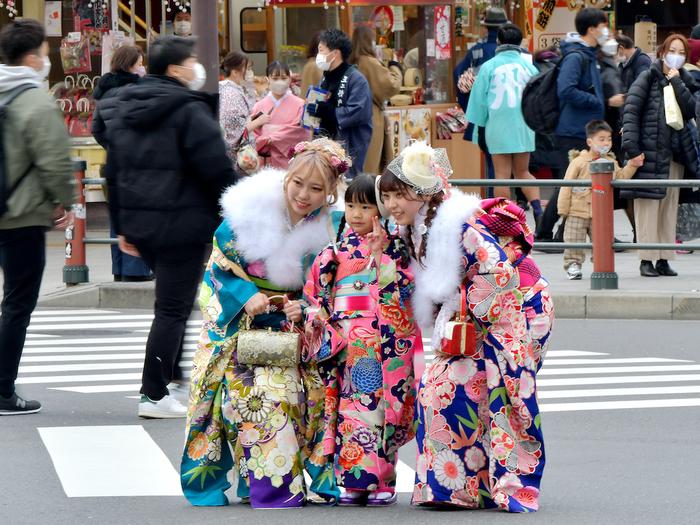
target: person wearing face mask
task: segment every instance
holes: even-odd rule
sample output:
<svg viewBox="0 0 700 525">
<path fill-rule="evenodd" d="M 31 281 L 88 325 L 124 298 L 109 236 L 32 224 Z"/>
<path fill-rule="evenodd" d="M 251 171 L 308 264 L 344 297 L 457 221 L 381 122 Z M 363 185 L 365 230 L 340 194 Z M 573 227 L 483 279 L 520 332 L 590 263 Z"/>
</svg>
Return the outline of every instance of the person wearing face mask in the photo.
<svg viewBox="0 0 700 525">
<path fill-rule="evenodd" d="M 312 38 L 307 47 L 307 61 L 302 69 L 300 83 L 300 96 L 306 98 L 310 86 L 318 86 L 323 77 L 323 73 L 316 64 L 316 57 L 318 53 L 318 47 L 319 41 L 322 31 L 318 31 Z"/>
<path fill-rule="evenodd" d="M 221 127 L 223 131 L 229 157 L 235 163 L 238 151 L 245 141 L 247 136 L 270 122 L 270 116 L 265 113 L 251 121 L 252 109 L 256 101 L 255 94 L 252 84 L 254 76 L 252 68 L 252 62 L 243 54 L 237 51 L 233 51 L 226 56 L 222 62 L 225 78 L 219 84 L 220 103 L 219 118 Z"/>
<path fill-rule="evenodd" d="M 604 159 L 614 162 L 614 177 L 620 179 L 630 179 L 643 163 L 643 157 L 631 160 L 624 168 L 620 168 L 611 150 L 613 142 L 613 130 L 609 124 L 602 120 L 593 120 L 587 124 L 586 129 L 588 149 L 580 151 L 571 151 L 571 160 L 565 176 L 565 180 L 590 180 L 589 163 L 594 160 Z M 564 230 L 564 241 L 574 243 L 585 243 L 591 236 L 591 222 L 592 218 L 591 187 L 574 188 L 570 187 L 563 187 L 559 193 L 557 205 L 559 213 L 566 219 Z M 570 280 L 580 280 L 582 276 L 582 268 L 585 258 L 585 251 L 577 249 L 566 249 L 564 253 L 564 268 Z"/>
<path fill-rule="evenodd" d="M 176 36 L 187 37 L 192 36 L 192 31 L 191 14 L 188 12 L 179 11 L 175 16 L 173 22 L 173 31 Z"/>
<path fill-rule="evenodd" d="M 111 121 L 117 113 L 118 101 L 118 96 L 127 85 L 135 84 L 146 72 L 143 63 L 143 51 L 138 46 L 124 45 L 116 50 L 112 56 L 110 71 L 101 78 L 93 94 L 94 98 L 97 102 L 97 106 L 93 119 L 92 133 L 96 140 L 107 152 L 107 159 L 104 168 L 105 172 L 115 171 L 116 167 L 109 154 L 109 143 L 106 136 L 107 122 Z M 112 272 L 115 281 L 143 281 L 152 280 L 153 276 L 148 265 L 141 258 L 133 257 L 122 252 L 114 244 L 111 248 L 112 264 Z M 112 188 L 108 188 L 109 199 L 116 198 L 117 192 Z M 114 181 L 114 175 L 105 175 L 108 181 Z M 111 236 L 116 237 L 112 227 Z M 110 209 L 117 209 L 116 205 Z"/>
<path fill-rule="evenodd" d="M 649 69 L 640 75 L 629 90 L 623 112 L 623 149 L 629 159 L 645 154 L 645 163 L 636 173 L 635 178 L 646 180 L 676 180 L 687 177 L 696 179 L 699 166 L 694 137 L 697 132 L 692 121 L 696 116 L 695 101 L 699 88 L 690 75 L 683 67 L 689 51 L 688 42 L 682 34 L 671 34 L 658 49 L 658 58 Z M 679 193 L 679 188 L 657 188 L 627 188 L 620 191 L 623 198 L 634 199 L 634 212 L 638 243 L 675 243 Z M 646 277 L 673 276 L 678 275 L 670 266 L 668 261 L 675 257 L 674 251 L 639 250 L 640 264 L 640 274 Z M 667 125 L 663 89 L 671 85 L 685 124 L 679 131 Z"/>
<path fill-rule="evenodd" d="M 4 290 L 0 319 L 0 416 L 35 413 L 41 409 L 40 402 L 24 399 L 15 392 L 15 382 L 31 315 L 36 305 L 45 264 L 45 232 L 52 227 L 63 228 L 72 221 L 71 206 L 74 200 L 72 166 L 69 155 L 70 144 L 63 118 L 53 99 L 47 93 L 43 86 L 51 65 L 47 55 L 49 48 L 43 25 L 32 19 L 9 21 L 0 32 L 0 105 L 5 112 L 0 145 L 4 153 L 4 165 L 0 174 L 0 267 L 4 275 Z"/>
<path fill-rule="evenodd" d="M 639 48 L 635 46 L 634 41 L 629 37 L 625 35 L 617 35 L 616 39 L 619 45 L 618 56 L 620 61 L 619 66 L 621 73 L 623 82 L 627 91 L 642 72 L 648 70 L 652 62 L 651 58 Z"/>
<path fill-rule="evenodd" d="M 353 161 L 352 166 L 345 178 L 352 179 L 356 173 L 361 172 L 364 165 L 372 135 L 372 94 L 366 78 L 355 66 L 348 63 L 352 48 L 352 43 L 346 34 L 336 28 L 324 32 L 320 38 L 318 54 L 316 58 L 317 66 L 325 73 L 320 87 L 330 94 L 325 102 L 307 105 L 308 113 L 321 119 L 319 135 L 337 140 L 345 145 Z"/>
<path fill-rule="evenodd" d="M 187 410 L 173 394 L 184 390 L 170 382 L 183 380 L 179 364 L 187 320 L 191 313 L 206 256 L 206 248 L 219 221 L 219 199 L 224 189 L 238 181 L 226 152 L 217 117 L 217 95 L 196 91 L 204 85 L 205 73 L 195 54 L 193 39 L 168 36 L 156 39 L 151 45 L 148 60 L 148 75 L 139 82 L 128 86 L 120 93 L 117 114 L 107 125 L 106 133 L 110 155 L 116 165 L 110 187 L 116 188 L 116 199 L 110 199 L 120 249 L 129 255 L 143 257 L 155 275 L 155 316 L 147 342 L 138 415 L 147 418 L 185 418 Z"/>
<path fill-rule="evenodd" d="M 385 135 L 385 124 L 383 111 L 387 100 L 392 96 L 399 93 L 402 82 L 402 72 L 398 63 L 393 61 L 389 63 L 389 67 L 384 66 L 377 58 L 373 46 L 376 36 L 374 29 L 366 26 L 359 26 L 354 31 L 352 41 L 352 52 L 349 62 L 355 65 L 368 81 L 372 96 L 373 105 L 372 110 L 372 136 L 364 166 L 364 173 L 379 173 L 380 163 L 382 158 Z"/>
<path fill-rule="evenodd" d="M 559 101 L 560 114 L 555 133 L 555 142 L 557 146 L 558 166 L 557 175 L 562 178 L 568 165 L 568 152 L 572 149 L 581 150 L 586 147 L 585 125 L 592 119 L 603 119 L 605 112 L 605 102 L 600 71 L 597 60 L 598 48 L 609 40 L 608 17 L 603 11 L 593 8 L 585 8 L 578 12 L 575 18 L 576 33 L 569 33 L 566 38 L 560 45 L 562 55 L 557 80 L 557 93 Z M 561 228 L 554 239 L 553 230 L 559 218 L 556 207 L 558 188 L 549 201 L 536 232 L 536 240 L 542 242 L 555 240 L 560 242 Z"/>
<path fill-rule="evenodd" d="M 268 65 L 266 72 L 270 88 L 270 92 L 252 107 L 252 115 L 269 115 L 269 123 L 254 129 L 256 146 L 260 155 L 268 159 L 267 165 L 285 170 L 288 165 L 288 151 L 296 144 L 310 138 L 310 131 L 304 128 L 300 124 L 303 112 L 305 101 L 292 93 L 290 89 L 291 73 L 287 65 L 278 61 L 274 61 Z"/>
<path fill-rule="evenodd" d="M 619 45 L 616 39 L 611 38 L 602 45 L 598 57 L 598 63 L 600 68 L 604 97 L 606 101 L 605 112 L 605 120 L 612 130 L 612 152 L 616 158 L 622 158 L 622 107 L 624 103 L 627 90 L 622 80 L 621 71 L 618 66 L 618 51 Z M 624 209 L 634 232 L 634 219 L 633 208 L 630 201 L 620 198 L 620 192 L 619 188 L 614 188 L 614 209 Z"/>
</svg>

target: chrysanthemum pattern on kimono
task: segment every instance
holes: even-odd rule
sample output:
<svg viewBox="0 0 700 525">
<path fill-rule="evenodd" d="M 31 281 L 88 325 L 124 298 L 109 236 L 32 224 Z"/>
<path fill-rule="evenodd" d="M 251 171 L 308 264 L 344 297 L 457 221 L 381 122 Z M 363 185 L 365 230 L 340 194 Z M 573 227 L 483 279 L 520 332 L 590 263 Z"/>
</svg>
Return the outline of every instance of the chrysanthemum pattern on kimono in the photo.
<svg viewBox="0 0 700 525">
<path fill-rule="evenodd" d="M 403 262 L 408 258 L 400 239 L 392 239 L 382 258 L 379 271 L 369 252 L 365 239 L 350 230 L 336 249 L 329 247 L 320 254 L 313 266 L 305 290 L 307 301 L 312 305 L 310 323 L 324 319 L 314 358 L 320 362 L 326 373 L 326 399 L 324 452 L 335 458 L 335 469 L 338 483 L 347 489 L 364 490 L 393 490 L 396 478 L 395 470 L 398 448 L 414 437 L 414 407 L 415 401 L 414 352 L 422 347 L 420 332 L 412 318 L 410 299 L 413 283 L 412 275 Z"/>
<path fill-rule="evenodd" d="M 313 480 L 311 490 L 330 499 L 339 496 L 331 467 L 322 451 L 322 423 L 324 387 L 314 362 L 294 369 L 271 366 L 246 366 L 238 364 L 235 341 L 245 302 L 261 287 L 274 285 L 266 279 L 265 265 L 260 261 L 247 262 L 237 250 L 235 233 L 224 222 L 215 234 L 213 250 L 200 290 L 199 302 L 203 313 L 203 329 L 194 359 L 186 434 L 187 438 L 181 466 L 182 487 L 187 499 L 195 505 L 224 505 L 228 502 L 224 492 L 231 486 L 226 475 L 234 467 L 239 473 L 238 497 L 249 497 L 254 508 L 300 507 L 305 503 L 306 491 L 303 473 L 305 468 Z M 282 313 L 256 316 L 255 325 L 279 330 L 287 326 Z M 236 274 L 235 269 L 256 279 L 256 285 Z M 290 296 L 300 291 L 289 290 Z"/>
<path fill-rule="evenodd" d="M 519 275 L 496 240 L 478 220 L 470 219 L 462 228 L 461 243 L 468 307 L 476 323 L 479 336 L 479 354 L 477 358 L 437 357 L 427 370 L 419 389 L 417 442 L 419 451 L 413 504 L 444 503 L 471 508 L 495 507 L 512 512 L 525 512 L 538 510 L 539 485 L 544 467 L 544 448 L 535 389 L 536 360 L 523 306 L 523 296 L 519 288 Z"/>
</svg>

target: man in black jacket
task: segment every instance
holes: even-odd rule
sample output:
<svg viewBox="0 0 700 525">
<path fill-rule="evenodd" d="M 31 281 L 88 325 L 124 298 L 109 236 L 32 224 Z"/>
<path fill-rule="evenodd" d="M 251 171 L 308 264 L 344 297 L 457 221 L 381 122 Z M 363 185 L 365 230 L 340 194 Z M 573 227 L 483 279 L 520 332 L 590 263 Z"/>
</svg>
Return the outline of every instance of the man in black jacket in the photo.
<svg viewBox="0 0 700 525">
<path fill-rule="evenodd" d="M 147 343 L 138 416 L 155 418 L 186 417 L 186 408 L 170 394 L 167 384 L 179 375 L 178 363 L 187 321 L 192 309 L 206 254 L 206 248 L 218 223 L 218 200 L 224 189 L 236 181 L 231 162 L 227 156 L 217 117 L 218 96 L 195 91 L 204 84 L 204 69 L 194 55 L 194 40 L 177 37 L 164 37 L 152 43 L 149 58 L 149 75 L 137 84 L 127 87 L 119 97 L 120 102 L 117 116 L 106 125 L 112 160 L 116 163 L 116 208 L 113 212 L 120 249 L 128 254 L 143 257 L 156 275 L 155 317 Z"/>
<path fill-rule="evenodd" d="M 616 39 L 619 45 L 618 55 L 621 59 L 619 67 L 621 71 L 622 78 L 626 91 L 629 91 L 630 87 L 643 71 L 648 70 L 652 63 L 651 58 L 640 49 L 634 45 L 634 41 L 630 38 L 624 35 L 617 35 Z"/>
</svg>

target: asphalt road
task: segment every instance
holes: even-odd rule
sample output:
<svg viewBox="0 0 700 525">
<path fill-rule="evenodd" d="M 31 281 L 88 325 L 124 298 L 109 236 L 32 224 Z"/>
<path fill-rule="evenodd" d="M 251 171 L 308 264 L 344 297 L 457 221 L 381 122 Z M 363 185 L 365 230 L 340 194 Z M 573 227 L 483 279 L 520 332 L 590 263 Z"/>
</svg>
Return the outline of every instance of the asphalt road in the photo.
<svg viewBox="0 0 700 525">
<path fill-rule="evenodd" d="M 543 524 L 698 524 L 696 514 L 700 463 L 695 447 L 700 430 L 700 360 L 700 322 L 558 320 L 549 356 L 538 379 L 547 452 L 547 465 L 542 485 L 541 511 L 530 515 L 513 516 L 491 511 L 446 511 L 411 508 L 409 493 L 401 493 L 398 506 L 386 509 L 308 508 L 284 511 L 256 511 L 236 503 L 224 508 L 193 508 L 178 494 L 176 477 L 184 435 L 182 420 L 139 420 L 136 416 L 136 394 L 143 343 L 149 321 L 146 312 L 61 311 L 36 314 L 18 380 L 20 392 L 43 401 L 44 409 L 37 415 L 0 418 L 0 524 L 190 524 L 208 521 L 275 524 L 421 524 L 433 521 L 443 524 L 475 522 L 489 524 L 521 522 Z M 412 443 L 399 453 L 404 466 L 399 476 L 399 488 L 410 489 L 416 447 Z M 188 346 L 195 343 L 196 321 L 189 331 Z"/>
</svg>

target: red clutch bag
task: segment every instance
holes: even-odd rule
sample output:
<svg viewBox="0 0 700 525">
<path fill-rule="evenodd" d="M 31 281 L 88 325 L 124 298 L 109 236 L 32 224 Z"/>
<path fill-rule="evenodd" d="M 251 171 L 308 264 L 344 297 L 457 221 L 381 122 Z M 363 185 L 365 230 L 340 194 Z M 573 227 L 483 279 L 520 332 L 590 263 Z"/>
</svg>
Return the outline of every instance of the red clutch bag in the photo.
<svg viewBox="0 0 700 525">
<path fill-rule="evenodd" d="M 478 356 L 476 327 L 467 313 L 466 292 L 465 287 L 461 287 L 460 291 L 461 299 L 461 304 L 459 317 L 455 320 L 447 323 L 444 336 L 441 341 L 441 347 L 436 353 L 445 356 L 451 357 L 455 356 L 474 357 Z"/>
</svg>

